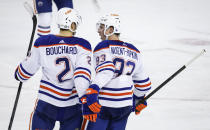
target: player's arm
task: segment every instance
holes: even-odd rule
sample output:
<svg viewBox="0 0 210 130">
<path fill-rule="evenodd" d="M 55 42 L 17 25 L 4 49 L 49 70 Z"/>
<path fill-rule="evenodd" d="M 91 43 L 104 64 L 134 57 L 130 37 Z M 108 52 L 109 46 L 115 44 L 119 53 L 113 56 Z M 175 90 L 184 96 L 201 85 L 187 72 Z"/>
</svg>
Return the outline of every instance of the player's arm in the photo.
<svg viewBox="0 0 210 130">
<path fill-rule="evenodd" d="M 76 63 L 74 67 L 74 81 L 77 92 L 80 98 L 81 97 L 87 92 L 85 92 L 88 87 L 89 87 L 91 79 L 91 63 L 92 51 L 90 43 L 88 41 L 84 40 L 80 46 L 78 46 L 78 53 L 76 57 Z"/>
<path fill-rule="evenodd" d="M 15 73 L 15 79 L 19 81 L 24 82 L 26 81 L 35 74 L 38 70 L 40 66 L 40 55 L 39 48 L 38 43 L 39 45 L 39 41 L 37 38 L 37 41 L 36 41 L 34 46 L 33 47 L 31 52 L 17 67 Z"/>
<path fill-rule="evenodd" d="M 91 111 L 89 107 L 88 106 L 87 101 L 86 92 L 90 84 L 91 76 L 91 58 L 92 52 L 91 47 L 89 43 L 90 42 L 84 41 L 83 42 L 79 47 L 78 45 L 78 53 L 76 58 L 76 62 L 74 72 L 74 81 L 77 92 L 79 96 L 79 100 L 82 104 L 82 113 L 84 118 L 91 121 L 95 122 L 97 117 L 97 114 Z"/>
<path fill-rule="evenodd" d="M 132 76 L 134 84 L 134 88 L 133 92 L 134 91 L 133 95 L 134 103 L 133 101 L 134 111 L 136 108 L 139 112 L 135 113 L 138 114 L 139 114 L 141 110 L 142 110 L 147 106 L 147 102 L 145 101 L 141 104 L 137 106 L 136 107 L 136 103 L 140 100 L 143 100 L 146 94 L 151 88 L 151 82 L 149 77 L 146 73 L 144 67 L 143 68 L 142 57 L 140 53 L 139 52 L 138 56 L 140 60 L 138 60 L 136 71 L 135 71 L 133 76 Z"/>
<path fill-rule="evenodd" d="M 101 105 L 99 104 L 98 97 L 100 89 L 101 88 L 111 80 L 114 74 L 115 67 L 114 66 L 112 60 L 112 58 L 109 51 L 109 45 L 103 42 L 98 44 L 94 50 L 93 58 L 93 62 L 95 69 L 96 73 L 95 77 L 92 82 L 92 83 L 87 90 L 86 93 L 88 107 L 90 108 L 92 112 L 96 113 L 100 112 Z"/>
<path fill-rule="evenodd" d="M 96 74 L 94 79 L 92 83 L 92 84 L 96 84 L 99 88 L 99 89 L 103 87 L 105 85 L 112 79 L 114 75 L 115 67 L 112 60 L 112 56 L 109 49 L 109 44 L 105 41 L 100 43 L 99 44 L 94 50 L 93 57 L 93 65 L 95 69 Z"/>
</svg>

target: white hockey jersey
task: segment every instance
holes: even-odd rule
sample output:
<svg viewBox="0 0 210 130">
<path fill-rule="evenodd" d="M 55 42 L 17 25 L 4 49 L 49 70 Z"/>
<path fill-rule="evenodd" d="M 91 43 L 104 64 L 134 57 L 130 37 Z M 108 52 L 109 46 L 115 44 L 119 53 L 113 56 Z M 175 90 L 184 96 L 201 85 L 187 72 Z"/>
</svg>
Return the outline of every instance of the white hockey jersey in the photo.
<svg viewBox="0 0 210 130">
<path fill-rule="evenodd" d="M 114 40 L 106 40 L 101 42 L 95 47 L 93 55 L 95 68 L 96 72 L 96 75 L 92 83 L 93 84 L 97 84 L 100 88 L 99 101 L 102 106 L 112 107 L 116 108 L 128 106 L 132 106 L 132 97 L 134 93 L 137 97 L 144 96 L 151 88 L 151 82 L 148 76 L 145 72 L 143 68 L 142 60 L 140 51 L 136 47 L 131 44 L 125 42 Z"/>
<path fill-rule="evenodd" d="M 92 52 L 90 43 L 82 38 L 72 37 L 63 37 L 55 35 L 48 35 L 40 37 L 36 40 L 31 53 L 25 60 L 21 62 L 17 68 L 17 71 L 15 72 L 16 78 L 22 82 L 26 81 L 28 79 L 36 73 L 41 66 L 42 70 L 42 78 L 40 82 L 40 87 L 38 95 L 38 99 L 42 100 L 49 103 L 59 107 L 64 107 L 74 105 L 79 102 L 78 98 L 85 94 L 85 90 L 89 87 L 91 78 L 91 56 Z"/>
</svg>

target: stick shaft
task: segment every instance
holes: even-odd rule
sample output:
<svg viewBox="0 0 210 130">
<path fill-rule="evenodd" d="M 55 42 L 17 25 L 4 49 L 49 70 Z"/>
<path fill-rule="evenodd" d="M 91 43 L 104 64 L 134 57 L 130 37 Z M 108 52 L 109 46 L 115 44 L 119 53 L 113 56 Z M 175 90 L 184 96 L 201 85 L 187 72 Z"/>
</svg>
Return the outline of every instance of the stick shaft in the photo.
<svg viewBox="0 0 210 130">
<path fill-rule="evenodd" d="M 164 86 L 175 77 L 185 69 L 185 68 L 199 57 L 205 53 L 206 52 L 204 48 L 200 53 L 193 58 L 186 64 L 184 65 L 180 68 L 168 78 L 155 89 L 144 98 L 144 100 L 140 100 L 136 105 L 137 106 L 141 104 L 152 96 Z"/>
<path fill-rule="evenodd" d="M 8 129 L 9 130 L 11 130 L 15 114 L 18 102 L 22 87 L 22 82 L 20 82 L 19 85 L 15 100 L 14 106 L 12 112 L 12 113 L 9 124 Z M 31 36 L 27 52 L 27 57 L 29 55 L 32 47 L 33 39 L 35 34 L 37 22 L 37 19 L 35 15 L 34 14 L 32 18 L 33 22 L 33 27 Z"/>
<path fill-rule="evenodd" d="M 162 83 L 155 89 L 145 97 L 145 100 L 149 99 L 152 95 L 153 95 L 160 89 L 170 81 L 181 72 L 187 67 L 185 65 L 183 66 L 172 75 Z"/>
</svg>

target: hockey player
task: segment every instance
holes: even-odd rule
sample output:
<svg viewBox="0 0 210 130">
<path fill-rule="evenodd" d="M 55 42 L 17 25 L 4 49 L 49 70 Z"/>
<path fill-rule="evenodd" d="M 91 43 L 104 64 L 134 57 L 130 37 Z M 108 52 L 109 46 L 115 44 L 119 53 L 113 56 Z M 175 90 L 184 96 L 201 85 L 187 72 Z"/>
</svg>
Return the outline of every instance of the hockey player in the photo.
<svg viewBox="0 0 210 130">
<path fill-rule="evenodd" d="M 51 26 L 52 16 L 52 2 L 54 1 L 55 4 L 58 9 L 58 10 L 64 7 L 66 7 L 73 8 L 73 4 L 72 0 L 36 0 L 34 1 L 35 9 L 35 13 L 39 14 L 38 15 L 38 19 L 37 34 L 39 36 L 46 35 L 50 33 L 51 29 L 50 24 Z"/>
<path fill-rule="evenodd" d="M 143 67 L 142 59 L 142 55 L 140 51 L 133 45 L 129 43 L 125 42 L 119 40 L 120 32 L 120 17 L 116 14 L 110 14 L 102 17 L 97 24 L 98 32 L 102 40 L 95 48 L 93 54 L 93 59 L 95 67 L 96 75 L 92 83 L 89 87 L 90 90 L 95 91 L 95 95 L 91 95 L 86 94 L 87 98 L 87 102 L 98 102 L 98 99 L 102 107 L 97 119 L 95 123 L 84 120 L 82 130 L 86 129 L 89 130 L 125 130 L 126 125 L 128 117 L 132 111 L 136 109 L 139 111 L 134 114 L 139 114 L 141 110 L 145 108 L 147 105 L 146 101 L 136 107 L 136 102 L 140 100 L 144 99 L 145 94 L 151 89 L 151 84 L 150 80 Z"/>
<path fill-rule="evenodd" d="M 38 93 L 38 98 L 34 112 L 31 115 L 30 129 L 35 130 L 53 130 L 56 121 L 60 121 L 60 130 L 73 130 L 80 129 L 83 118 L 82 117 L 81 105 L 79 103 L 79 97 L 82 97 L 90 84 L 91 74 L 90 67 L 91 69 L 91 56 L 92 52 L 90 43 L 86 40 L 78 37 L 74 37 L 77 28 L 81 21 L 81 18 L 78 13 L 74 10 L 70 8 L 63 8 L 58 11 L 57 23 L 60 30 L 59 35 L 53 35 L 51 34 L 44 36 L 39 37 L 35 42 L 30 55 L 23 61 L 19 64 L 16 70 L 15 74 L 15 78 L 20 81 L 24 82 L 34 75 L 38 70 L 40 68 L 42 68 L 42 77 L 40 83 L 40 87 Z M 83 105 L 83 116 L 90 114 L 94 115 L 87 106 Z"/>
</svg>

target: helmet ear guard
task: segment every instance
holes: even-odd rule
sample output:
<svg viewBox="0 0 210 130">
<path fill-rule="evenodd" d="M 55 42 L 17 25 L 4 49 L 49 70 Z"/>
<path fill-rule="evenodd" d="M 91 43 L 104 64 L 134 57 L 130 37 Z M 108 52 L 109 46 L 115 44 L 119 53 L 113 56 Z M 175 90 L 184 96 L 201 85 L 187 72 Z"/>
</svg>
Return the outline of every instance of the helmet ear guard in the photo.
<svg viewBox="0 0 210 130">
<path fill-rule="evenodd" d="M 82 21 L 82 18 L 81 17 L 76 10 L 73 10 L 75 9 L 64 7 L 66 8 L 62 8 L 58 11 L 57 18 L 57 22 L 58 28 L 63 29 L 67 29 L 71 31 L 71 32 L 75 32 L 78 26 Z M 74 24 L 75 22 L 76 28 L 74 31 L 71 27 L 73 22 Z"/>
</svg>

